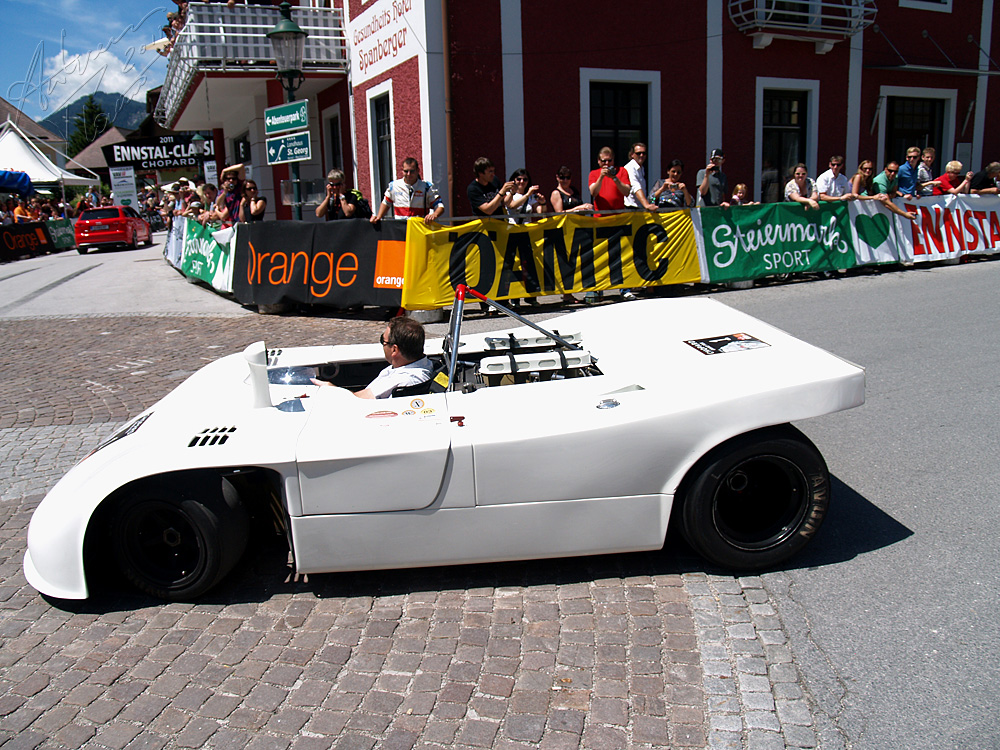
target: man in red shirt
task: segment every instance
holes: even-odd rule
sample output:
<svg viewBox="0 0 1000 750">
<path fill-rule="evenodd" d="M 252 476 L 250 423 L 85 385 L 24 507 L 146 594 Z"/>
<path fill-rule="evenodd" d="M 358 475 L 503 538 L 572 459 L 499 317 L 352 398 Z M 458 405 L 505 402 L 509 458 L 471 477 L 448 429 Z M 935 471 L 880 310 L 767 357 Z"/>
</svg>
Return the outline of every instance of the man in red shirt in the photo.
<svg viewBox="0 0 1000 750">
<path fill-rule="evenodd" d="M 604 147 L 600 150 L 598 159 L 599 167 L 590 173 L 588 181 L 593 204 L 597 210 L 620 210 L 625 208 L 624 199 L 631 191 L 631 182 L 624 167 L 616 168 L 614 164 L 615 159 L 613 150 L 609 147 Z"/>
<path fill-rule="evenodd" d="M 600 149 L 598 157 L 599 167 L 591 172 L 588 179 L 589 189 L 595 209 L 599 211 L 620 210 L 625 208 L 624 198 L 631 193 L 631 183 L 628 173 L 624 167 L 616 168 L 613 149 L 607 146 Z M 584 300 L 585 304 L 593 304 L 602 298 L 602 291 L 587 291 Z"/>
</svg>

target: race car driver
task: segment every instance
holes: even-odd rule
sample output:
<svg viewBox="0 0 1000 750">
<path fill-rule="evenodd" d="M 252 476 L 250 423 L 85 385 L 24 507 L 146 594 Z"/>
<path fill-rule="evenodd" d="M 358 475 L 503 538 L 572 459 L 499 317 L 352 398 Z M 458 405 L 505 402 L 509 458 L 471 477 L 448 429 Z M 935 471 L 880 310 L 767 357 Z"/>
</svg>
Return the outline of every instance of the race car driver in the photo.
<svg viewBox="0 0 1000 750">
<path fill-rule="evenodd" d="M 353 393 L 359 398 L 374 399 L 387 398 L 395 388 L 415 385 L 428 381 L 433 373 L 433 364 L 423 353 L 425 333 L 420 322 L 404 315 L 390 320 L 380 338 L 385 358 L 389 363 L 365 389 Z M 333 385 L 325 381 L 313 379 L 313 383 L 320 385 Z"/>
</svg>

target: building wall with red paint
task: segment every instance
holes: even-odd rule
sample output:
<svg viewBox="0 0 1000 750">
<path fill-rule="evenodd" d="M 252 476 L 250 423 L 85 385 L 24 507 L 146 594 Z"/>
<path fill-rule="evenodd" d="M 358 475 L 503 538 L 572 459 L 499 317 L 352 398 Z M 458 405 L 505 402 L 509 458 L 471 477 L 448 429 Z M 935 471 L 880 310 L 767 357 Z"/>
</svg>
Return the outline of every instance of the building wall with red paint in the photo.
<svg viewBox="0 0 1000 750">
<path fill-rule="evenodd" d="M 945 102 L 943 129 L 946 153 L 939 154 L 935 170 L 959 152 L 982 154 L 972 170 L 1000 157 L 1000 135 L 995 128 L 977 126 L 974 105 L 985 90 L 987 106 L 996 112 L 1000 75 L 984 79 L 974 74 L 985 58 L 967 36 L 980 40 L 984 2 L 955 2 L 950 13 L 902 6 L 897 2 L 880 4 L 874 26 L 848 39 L 805 33 L 795 40 L 777 35 L 765 46 L 736 27 L 723 0 L 688 4 L 632 3 L 619 14 L 610 13 L 607 4 L 588 0 L 538 5 L 520 2 L 519 33 L 513 40 L 509 11 L 497 0 L 477 3 L 474 9 L 451 0 L 448 7 L 453 194 L 447 204 L 451 215 L 469 215 L 464 187 L 473 179 L 472 163 L 481 155 L 493 159 L 500 179 L 523 165 L 546 193 L 555 188 L 555 171 L 564 164 L 573 170 L 575 186 L 586 192 L 586 173 L 596 165 L 588 135 L 580 130 L 589 119 L 589 94 L 582 78 L 648 77 L 659 81 L 649 119 L 656 122 L 657 138 L 650 137 L 647 176 L 651 186 L 674 157 L 685 161 L 685 180 L 693 190 L 696 172 L 705 164 L 710 147 L 724 148 L 730 187 L 740 181 L 760 190 L 764 133 L 762 91 L 801 91 L 806 98 L 805 159 L 814 177 L 826 169 L 829 155 L 845 154 L 850 175 L 861 158 L 901 158 L 903 154 L 891 153 L 887 101 L 930 98 Z M 359 183 L 367 194 L 371 184 L 368 91 L 391 80 L 395 171 L 405 156 L 422 154 L 421 108 L 439 96 L 443 80 L 428 80 L 414 58 L 354 89 L 355 147 Z M 524 116 L 516 119 L 506 107 L 514 91 Z M 350 14 L 362 12 L 361 0 L 346 0 Z M 519 66 L 511 76 L 512 44 Z M 996 32 L 989 53 L 998 60 Z M 987 20 L 997 32 L 996 10 Z M 618 153 L 617 162 L 624 165 L 628 154 Z"/>
</svg>

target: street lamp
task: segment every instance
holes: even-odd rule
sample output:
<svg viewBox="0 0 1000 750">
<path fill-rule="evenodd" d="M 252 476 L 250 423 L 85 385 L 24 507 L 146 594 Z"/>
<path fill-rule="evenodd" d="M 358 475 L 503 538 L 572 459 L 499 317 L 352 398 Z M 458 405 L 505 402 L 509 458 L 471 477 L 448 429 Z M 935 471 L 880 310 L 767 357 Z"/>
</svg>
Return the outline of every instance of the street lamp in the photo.
<svg viewBox="0 0 1000 750">
<path fill-rule="evenodd" d="M 280 81 L 286 94 L 286 102 L 295 102 L 295 93 L 305 80 L 302 69 L 307 33 L 298 26 L 291 18 L 291 4 L 285 0 L 280 6 L 281 19 L 266 35 L 270 42 L 277 69 L 277 77 Z M 298 162 L 292 162 L 291 169 L 293 188 L 293 215 L 296 220 L 302 220 L 301 204 L 301 192 Z"/>
</svg>

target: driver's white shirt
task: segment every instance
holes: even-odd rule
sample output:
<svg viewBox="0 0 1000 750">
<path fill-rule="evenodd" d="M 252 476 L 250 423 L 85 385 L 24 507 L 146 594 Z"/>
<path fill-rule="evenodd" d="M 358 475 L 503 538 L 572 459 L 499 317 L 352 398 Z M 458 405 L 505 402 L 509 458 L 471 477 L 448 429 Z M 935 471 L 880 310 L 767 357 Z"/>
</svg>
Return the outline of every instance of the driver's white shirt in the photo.
<svg viewBox="0 0 1000 750">
<path fill-rule="evenodd" d="M 429 380 L 433 371 L 433 363 L 425 357 L 410 363 L 395 368 L 390 365 L 383 369 L 379 374 L 368 386 L 376 399 L 387 398 L 393 389 L 398 387 L 415 385 Z"/>
</svg>

